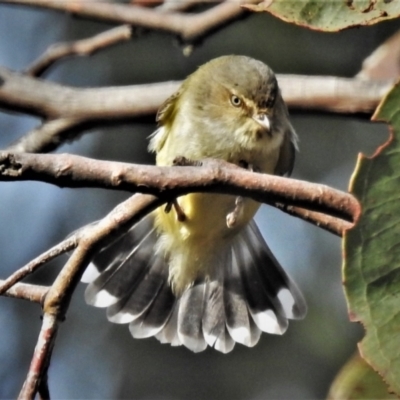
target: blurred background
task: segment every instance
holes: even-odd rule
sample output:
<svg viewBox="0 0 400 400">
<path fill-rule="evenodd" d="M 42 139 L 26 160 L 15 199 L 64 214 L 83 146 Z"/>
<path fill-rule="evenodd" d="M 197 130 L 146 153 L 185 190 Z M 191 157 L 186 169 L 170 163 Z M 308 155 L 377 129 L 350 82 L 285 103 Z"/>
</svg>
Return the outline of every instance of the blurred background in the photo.
<svg viewBox="0 0 400 400">
<path fill-rule="evenodd" d="M 49 386 L 53 398 L 210 399 L 323 399 L 338 370 L 353 353 L 363 333 L 360 326 L 349 322 L 341 282 L 341 240 L 333 235 L 264 205 L 256 218 L 273 252 L 302 289 L 310 308 L 305 320 L 291 323 L 283 337 L 264 334 L 256 347 L 251 349 L 239 345 L 227 356 L 210 349 L 195 355 L 185 348 L 172 348 L 153 339 L 132 340 L 127 326 L 108 323 L 104 310 L 86 306 L 83 297 L 84 285 L 80 284 L 75 294 L 65 322 L 61 325 L 49 373 Z M 153 32 L 134 34 L 132 40 L 104 50 L 89 58 L 70 58 L 51 70 L 46 79 L 78 87 L 122 85 L 183 79 L 198 66 L 215 57 L 225 54 L 244 54 L 265 61 L 278 73 L 317 75 L 353 76 L 357 73 L 364 58 L 399 28 L 398 21 L 332 34 L 315 32 L 286 24 L 265 14 L 250 16 L 227 26 L 197 44 L 189 57 L 183 56 L 183 46 L 171 35 Z M 102 217 L 129 194 L 93 189 L 61 189 L 42 183 L 0 183 L 0 275 L 2 279 L 79 227 Z M 388 129 L 384 124 L 371 124 L 366 117 L 336 115 L 290 110 L 293 124 L 301 140 L 293 177 L 326 184 L 346 191 L 358 152 L 372 154 L 375 148 L 388 138 Z M 52 43 L 89 37 L 112 26 L 78 19 L 65 14 L 0 4 L 0 64 L 14 70 L 22 70 Z M 0 398 L 14 398 L 19 392 L 27 371 L 40 327 L 41 310 L 36 304 L 0 297 Z M 62 146 L 58 151 L 103 159 L 152 164 L 153 159 L 147 152 L 148 137 L 155 129 L 154 115 L 129 125 L 91 131 L 72 144 Z M 0 111 L 0 149 L 40 123 L 39 119 Z M 65 261 L 64 257 L 41 270 L 27 281 L 49 285 Z"/>
</svg>

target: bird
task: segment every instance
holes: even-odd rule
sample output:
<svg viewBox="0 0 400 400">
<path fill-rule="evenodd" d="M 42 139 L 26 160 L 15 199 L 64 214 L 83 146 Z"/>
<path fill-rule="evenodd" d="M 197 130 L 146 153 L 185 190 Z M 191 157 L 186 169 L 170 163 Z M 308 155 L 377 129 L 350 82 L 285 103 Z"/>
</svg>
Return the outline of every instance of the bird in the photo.
<svg viewBox="0 0 400 400">
<path fill-rule="evenodd" d="M 155 337 L 161 342 L 177 346 L 182 345 L 196 353 L 211 347 L 222 353 L 229 353 L 237 342 L 250 348 L 257 344 L 262 332 L 281 335 L 286 331 L 289 319 L 301 319 L 306 315 L 307 308 L 304 298 L 294 282 L 284 270 L 265 242 L 253 218 L 261 204 L 254 200 L 234 195 L 211 193 L 191 193 L 179 197 L 149 214 L 118 239 L 97 253 L 82 278 L 88 285 L 85 292 L 85 300 L 90 305 L 107 308 L 107 319 L 113 323 L 128 324 L 133 338 Z M 157 113 L 158 128 L 150 137 L 149 150 L 156 154 L 156 164 L 160 166 L 172 166 L 177 158 L 182 157 L 195 161 L 211 158 L 224 160 L 257 173 L 284 175 L 288 176 L 292 172 L 298 141 L 274 73 L 264 62 L 243 55 L 229 55 L 216 58 L 202 65 L 185 80 L 177 91 L 162 104 Z"/>
</svg>

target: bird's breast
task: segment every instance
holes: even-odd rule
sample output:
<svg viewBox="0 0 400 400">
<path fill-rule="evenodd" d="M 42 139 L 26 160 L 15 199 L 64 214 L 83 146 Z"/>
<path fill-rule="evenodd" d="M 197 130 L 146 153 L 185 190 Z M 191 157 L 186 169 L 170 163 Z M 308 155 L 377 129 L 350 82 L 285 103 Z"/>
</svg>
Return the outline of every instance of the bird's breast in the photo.
<svg viewBox="0 0 400 400">
<path fill-rule="evenodd" d="M 184 220 L 180 221 L 174 206 L 168 214 L 162 207 L 157 210 L 157 219 L 159 228 L 164 232 L 168 233 L 178 240 L 183 243 L 198 244 L 198 246 L 205 246 L 210 248 L 219 241 L 227 239 L 233 235 L 251 220 L 259 207 L 259 203 L 251 199 L 243 198 L 238 206 L 236 196 L 216 194 L 200 193 L 193 193 L 176 199 L 184 215 Z M 236 215 L 235 222 L 232 226 L 228 226 L 227 219 L 228 215 L 236 211 L 238 211 Z"/>
</svg>

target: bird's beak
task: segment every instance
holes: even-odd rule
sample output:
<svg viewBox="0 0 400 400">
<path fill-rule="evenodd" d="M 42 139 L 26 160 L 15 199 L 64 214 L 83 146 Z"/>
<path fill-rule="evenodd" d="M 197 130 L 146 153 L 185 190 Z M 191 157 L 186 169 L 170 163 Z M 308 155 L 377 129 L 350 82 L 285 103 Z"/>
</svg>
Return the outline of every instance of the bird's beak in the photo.
<svg viewBox="0 0 400 400">
<path fill-rule="evenodd" d="M 260 125 L 267 131 L 270 131 L 270 121 L 267 115 L 263 113 L 259 114 L 257 114 L 252 117 L 254 121 L 255 121 Z"/>
</svg>

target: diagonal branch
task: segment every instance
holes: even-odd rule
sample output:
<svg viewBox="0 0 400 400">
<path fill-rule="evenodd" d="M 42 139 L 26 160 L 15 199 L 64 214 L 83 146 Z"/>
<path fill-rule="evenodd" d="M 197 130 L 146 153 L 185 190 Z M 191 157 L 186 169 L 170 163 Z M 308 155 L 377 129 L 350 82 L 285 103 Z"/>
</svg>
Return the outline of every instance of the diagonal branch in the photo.
<svg viewBox="0 0 400 400">
<path fill-rule="evenodd" d="M 18 397 L 19 400 L 34 399 L 39 388 L 45 381 L 45 386 L 47 390 L 47 372 L 58 329 L 57 316 L 49 314 L 44 314 L 42 322 L 42 325 L 27 376 L 20 393 Z"/>
<path fill-rule="evenodd" d="M 31 261 L 26 265 L 18 270 L 10 276 L 5 280 L 0 282 L 0 296 L 7 291 L 17 283 L 23 279 L 30 274 L 34 272 L 39 268 L 58 256 L 67 252 L 71 250 L 77 246 L 78 239 L 76 234 L 69 237 L 57 245 L 53 247 Z"/>
<path fill-rule="evenodd" d="M 45 393 L 48 392 L 47 383 L 47 372 L 59 325 L 63 321 L 70 302 L 71 297 L 83 273 L 93 254 L 107 241 L 115 235 L 121 234 L 146 214 L 163 202 L 153 196 L 143 195 L 135 195 L 119 205 L 98 223 L 87 226 L 79 231 L 78 245 L 66 264 L 45 296 L 43 306 L 44 313 L 42 326 L 24 385 L 19 395 L 19 399 L 34 399 L 37 392 L 41 390 Z M 27 286 L 18 283 L 15 287 Z"/>
<path fill-rule="evenodd" d="M 61 144 L 74 139 L 80 134 L 77 128 L 83 121 L 75 118 L 57 118 L 43 123 L 42 125 L 32 130 L 8 146 L 6 150 L 13 152 L 25 152 L 29 153 L 44 152 L 49 152 L 56 149 Z"/>
</svg>

